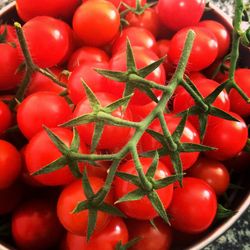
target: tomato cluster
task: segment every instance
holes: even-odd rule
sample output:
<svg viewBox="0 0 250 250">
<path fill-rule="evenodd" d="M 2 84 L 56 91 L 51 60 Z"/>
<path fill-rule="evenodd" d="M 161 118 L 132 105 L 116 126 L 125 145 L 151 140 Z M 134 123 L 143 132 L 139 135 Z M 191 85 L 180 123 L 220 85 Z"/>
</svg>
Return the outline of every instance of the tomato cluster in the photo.
<svg viewBox="0 0 250 250">
<path fill-rule="evenodd" d="M 154 5 L 135 0 L 47 1 L 16 0 L 16 10 L 23 23 L 22 27 L 2 24 L 0 29 L 0 217 L 10 217 L 12 243 L 20 249 L 107 250 L 124 249 L 143 250 L 165 250 L 170 248 L 178 232 L 190 235 L 206 231 L 215 221 L 219 198 L 227 191 L 230 183 L 229 162 L 237 161 L 249 154 L 243 151 L 248 139 L 247 119 L 250 115 L 250 106 L 235 88 L 229 91 L 222 89 L 215 98 L 211 97 L 228 78 L 227 72 L 211 79 L 211 69 L 218 65 L 229 52 L 231 40 L 230 32 L 219 22 L 202 18 L 205 10 L 205 0 L 160 0 Z M 195 32 L 195 37 L 184 75 L 164 109 L 164 114 L 154 118 L 147 128 L 143 128 L 144 121 L 154 113 L 163 95 L 163 89 L 170 84 L 182 54 L 187 34 L 191 28 Z M 235 73 L 235 82 L 246 94 L 250 96 L 250 69 L 238 68 Z M 194 95 L 209 102 L 208 113 L 190 112 L 198 102 Z M 169 216 L 171 227 L 164 221 L 166 211 Z M 100 202 L 95 195 L 106 191 Z M 180 179 L 178 165 L 186 175 Z M 118 211 L 127 218 L 111 215 Z M 181 115 L 190 110 L 186 121 Z M 176 150 L 179 154 L 179 162 L 176 167 Z M 200 150 L 203 144 L 209 149 L 213 151 Z M 206 131 L 201 125 L 206 120 Z M 177 149 L 173 149 L 169 143 L 173 143 Z M 112 178 L 111 188 L 106 190 Z M 124 157 L 118 160 L 121 151 Z M 113 168 L 118 161 L 117 169 Z"/>
</svg>

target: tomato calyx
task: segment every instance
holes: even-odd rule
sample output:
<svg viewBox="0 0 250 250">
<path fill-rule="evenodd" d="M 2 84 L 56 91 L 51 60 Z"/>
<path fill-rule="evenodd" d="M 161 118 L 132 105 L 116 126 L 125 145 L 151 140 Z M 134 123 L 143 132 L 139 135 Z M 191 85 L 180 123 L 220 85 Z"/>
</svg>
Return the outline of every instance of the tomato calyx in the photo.
<svg viewBox="0 0 250 250">
<path fill-rule="evenodd" d="M 137 243 L 140 239 L 140 237 L 136 237 L 134 238 L 126 243 L 127 244 L 122 244 L 122 242 L 120 241 L 116 244 L 115 249 L 116 250 L 127 250 L 129 249 Z"/>
<path fill-rule="evenodd" d="M 220 220 L 231 217 L 232 216 L 237 212 L 230 209 L 225 208 L 223 205 L 219 204 L 218 204 L 216 216 L 217 221 L 218 220 Z"/>
</svg>

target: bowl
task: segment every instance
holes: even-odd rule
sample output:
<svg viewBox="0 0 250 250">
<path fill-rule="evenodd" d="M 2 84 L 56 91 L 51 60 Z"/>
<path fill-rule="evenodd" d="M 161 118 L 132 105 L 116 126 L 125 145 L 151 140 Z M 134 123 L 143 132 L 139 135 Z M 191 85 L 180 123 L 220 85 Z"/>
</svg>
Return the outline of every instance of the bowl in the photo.
<svg viewBox="0 0 250 250">
<path fill-rule="evenodd" d="M 249 186 L 248 173 L 238 174 L 235 178 L 234 182 L 245 188 L 239 191 L 234 191 L 230 193 L 230 198 L 233 202 L 232 203 L 232 208 L 237 212 L 232 217 L 214 225 L 205 232 L 200 235 L 195 236 L 196 240 L 188 240 L 178 241 L 178 244 L 174 244 L 173 249 L 181 249 L 198 250 L 203 248 L 214 241 L 220 236 L 224 233 L 236 222 L 247 209 L 250 205 L 250 190 Z M 218 21 L 224 25 L 229 31 L 232 31 L 232 21 L 229 16 L 228 16 L 217 7 L 210 3 L 210 8 L 204 13 L 203 19 L 212 19 Z M 19 20 L 15 8 L 15 2 L 12 2 L 0 10 L 0 20 L 3 22 L 13 23 L 15 21 Z M 240 66 L 246 67 L 250 67 L 250 48 L 244 47 L 242 46 L 240 49 L 240 58 L 239 62 Z M 0 242 L 0 250 L 14 250 L 14 248 L 5 244 Z"/>
</svg>

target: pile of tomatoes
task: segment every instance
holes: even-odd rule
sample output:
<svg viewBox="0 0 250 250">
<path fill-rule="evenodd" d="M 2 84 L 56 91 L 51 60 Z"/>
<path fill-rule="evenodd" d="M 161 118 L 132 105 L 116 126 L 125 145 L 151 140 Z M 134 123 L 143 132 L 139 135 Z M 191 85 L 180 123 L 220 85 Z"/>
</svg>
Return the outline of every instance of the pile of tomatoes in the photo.
<svg viewBox="0 0 250 250">
<path fill-rule="evenodd" d="M 73 119 L 92 112 L 93 108 L 82 81 L 91 89 L 103 108 L 123 97 L 126 86 L 124 82 L 106 77 L 94 69 L 98 69 L 125 72 L 128 68 L 126 51 L 128 39 L 131 45 L 137 72 L 163 57 L 163 63 L 144 78 L 160 85 L 167 85 L 173 75 L 180 58 L 188 30 L 192 29 L 196 35 L 186 70 L 186 74 L 203 97 L 207 97 L 222 83 L 228 79 L 228 71 L 220 72 L 212 77 L 214 70 L 230 50 L 231 34 L 223 25 L 213 20 L 201 20 L 205 10 L 205 0 L 160 0 L 156 5 L 149 4 L 142 0 L 90 0 L 86 1 L 72 0 L 37 1 L 25 0 L 16 0 L 16 8 L 19 18 L 23 21 L 22 28 L 29 54 L 28 60 L 18 39 L 14 26 L 10 24 L 0 26 L 0 204 L 0 234 L 9 222 L 11 233 L 8 237 L 1 236 L 19 249 L 106 250 L 120 249 L 147 250 L 167 250 L 181 238 L 190 235 L 199 235 L 207 230 L 215 220 L 219 197 L 227 191 L 230 183 L 230 171 L 245 171 L 242 163 L 241 169 L 235 164 L 229 168 L 228 162 L 236 162 L 249 157 L 248 153 L 243 151 L 248 139 L 248 131 L 246 119 L 250 114 L 250 105 L 246 103 L 235 89 L 228 92 L 224 89 L 213 102 L 213 106 L 229 113 L 236 120 L 228 120 L 209 115 L 204 139 L 200 138 L 199 118 L 195 115 L 189 116 L 180 139 L 182 143 L 203 144 L 217 149 L 206 153 L 186 152 L 180 154 L 184 173 L 183 188 L 176 182 L 156 191 L 170 218 L 171 227 L 161 219 L 147 197 L 143 196 L 140 200 L 115 203 L 119 198 L 136 189 L 134 184 L 116 176 L 111 189 L 105 199 L 105 203 L 116 206 L 125 214 L 127 218 L 115 217 L 103 211 L 98 211 L 95 231 L 88 242 L 86 238 L 88 221 L 91 216 L 87 210 L 76 213 L 72 212 L 80 202 L 86 200 L 86 194 L 83 190 L 82 180 L 75 177 L 67 165 L 48 174 L 31 175 L 45 166 L 59 159 L 62 154 L 55 145 L 44 128 L 48 128 L 69 148 L 75 135 L 72 127 L 61 126 Z M 125 146 L 133 136 L 134 127 L 105 125 L 99 142 L 96 147 L 96 154 L 115 154 Z M 142 89 L 136 89 L 125 111 L 121 106 L 112 112 L 113 117 L 135 122 L 141 122 L 157 105 Z M 180 84 L 171 99 L 164 115 L 170 133 L 174 133 L 181 119 L 177 114 L 192 107 L 195 103 L 189 92 Z M 77 168 L 82 172 L 86 171 L 94 194 L 103 187 L 111 162 L 99 160 L 97 166 L 84 162 L 78 162 Z M 161 143 L 149 133 L 145 131 L 138 143 L 137 148 L 144 173 L 149 169 L 153 159 L 142 157 L 143 153 L 161 148 Z M 80 138 L 79 154 L 89 154 L 95 127 L 93 122 L 75 126 Z M 169 155 L 162 155 L 153 178 L 159 180 L 173 175 L 175 171 Z M 250 69 L 238 68 L 235 73 L 235 82 L 250 97 Z M 118 170 L 128 174 L 137 175 L 133 160 L 129 155 L 122 160 Z M 40 71 L 34 69 L 29 76 L 30 64 L 51 73 L 61 84 L 57 83 Z M 159 134 L 163 133 L 160 121 L 156 118 L 148 128 Z M 26 81 L 28 86 L 22 99 L 16 95 Z M 162 91 L 152 89 L 153 94 L 160 99 Z M 65 163 L 58 161 L 58 165 Z"/>
</svg>

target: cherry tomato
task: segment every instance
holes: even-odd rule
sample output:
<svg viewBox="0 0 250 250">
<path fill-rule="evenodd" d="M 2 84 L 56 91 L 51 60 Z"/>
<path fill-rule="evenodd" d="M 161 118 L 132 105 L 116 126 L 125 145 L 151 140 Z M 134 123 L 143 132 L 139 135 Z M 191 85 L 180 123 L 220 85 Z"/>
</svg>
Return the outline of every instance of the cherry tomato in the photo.
<svg viewBox="0 0 250 250">
<path fill-rule="evenodd" d="M 229 159 L 237 155 L 244 147 L 247 141 L 248 135 L 248 130 L 246 124 L 240 116 L 234 113 L 230 112 L 230 114 L 239 121 L 233 121 L 225 120 L 221 118 L 218 118 L 211 124 L 208 123 L 203 143 L 206 145 L 217 148 L 218 149 L 213 151 L 207 152 L 209 151 L 205 152 L 206 156 L 213 158 L 220 161 Z"/>
<path fill-rule="evenodd" d="M 204 11 L 205 7 L 205 0 L 159 0 L 158 3 L 157 7 L 159 15 L 160 18 L 162 22 L 168 29 L 176 31 L 188 26 L 195 25 L 198 23 Z"/>
<path fill-rule="evenodd" d="M 86 235 L 88 219 L 88 215 L 89 213 L 87 209 L 78 213 L 72 213 L 72 212 L 78 204 L 80 202 L 86 200 L 86 196 L 85 196 L 81 180 L 77 180 L 64 188 L 62 192 L 59 197 L 57 205 L 57 214 L 60 221 L 65 228 L 70 232 L 74 234 L 84 236 Z M 98 211 L 96 225 L 95 229 L 95 233 L 102 230 L 106 226 L 110 219 L 110 215 L 102 211 Z M 102 179 L 95 177 L 89 177 L 90 184 L 92 188 L 94 193 L 98 192 L 101 187 L 103 187 L 104 183 Z M 110 192 L 108 196 L 105 198 L 105 202 L 111 204 L 113 200 L 113 193 Z"/>
<path fill-rule="evenodd" d="M 25 136 L 25 137 L 29 139 L 33 137 L 37 133 L 43 129 L 43 126 L 46 126 L 50 128 L 56 127 L 56 126 L 65 122 L 71 118 L 72 114 L 71 109 L 68 104 L 64 98 L 52 92 L 37 92 L 25 98 L 23 102 L 19 106 L 17 112 L 17 119 L 18 125 L 21 131 Z"/>
<path fill-rule="evenodd" d="M 7 129 L 11 126 L 12 120 L 12 116 L 11 112 L 9 108 L 4 102 L 0 101 L 0 122 L 1 120 L 0 125 L 0 135 L 4 133 L 6 130 Z"/>
<path fill-rule="evenodd" d="M 157 212 L 156 212 L 148 198 L 145 195 L 142 199 L 134 201 L 129 201 L 123 202 L 118 204 L 119 208 L 127 215 L 132 218 L 143 220 L 149 220 L 154 218 L 158 216 Z M 124 180 L 119 177 L 116 177 L 114 183 L 114 189 L 115 195 L 117 200 L 125 195 L 130 192 L 134 191 L 137 187 L 133 184 Z M 159 189 L 156 191 L 162 202 L 164 208 L 167 208 L 171 202 L 173 190 L 173 184 L 171 184 L 166 187 Z M 156 179 L 162 179 L 166 177 L 171 175 L 167 167 L 163 163 L 159 162 L 157 168 L 154 178 Z M 130 174 L 137 175 L 134 163 L 132 160 L 126 162 L 119 167 L 119 172 L 122 172 Z M 153 159 L 145 158 L 140 159 L 143 168 L 144 174 L 148 169 Z"/>
<path fill-rule="evenodd" d="M 218 55 L 218 43 L 216 38 L 214 34 L 206 28 L 200 27 L 191 26 L 191 27 L 180 29 L 174 36 L 171 41 L 169 55 L 171 61 L 176 65 L 178 64 L 184 45 L 186 38 L 187 34 L 190 29 L 194 31 L 196 35 L 189 59 L 186 71 L 199 71 L 204 69 L 210 65 L 214 62 Z"/>
<path fill-rule="evenodd" d="M 226 191 L 228 187 L 230 182 L 230 178 L 229 173 L 225 166 L 221 163 L 218 161 L 212 159 L 201 157 L 195 162 L 195 163 L 188 171 L 188 175 L 192 177 L 199 178 L 207 182 L 214 190 L 217 195 L 221 195 L 222 194 Z"/>
<path fill-rule="evenodd" d="M 137 243 L 131 247 L 131 250 L 142 250 L 140 249 L 149 250 L 166 250 L 170 249 L 170 248 L 172 241 L 172 233 L 170 227 L 164 222 L 160 218 L 156 218 L 154 221 L 156 228 L 152 226 L 152 224 L 148 221 L 128 220 L 127 223 L 130 239 L 132 239 L 138 237 L 140 238 L 138 242 L 139 243 Z"/>
<path fill-rule="evenodd" d="M 14 213 L 12 219 L 12 234 L 15 242 L 19 248 L 24 249 L 47 249 L 56 245 L 59 240 L 61 236 L 63 231 L 61 226 L 56 215 L 55 207 L 53 203 L 49 201 L 40 199 L 32 200 L 23 203 Z"/>
<path fill-rule="evenodd" d="M 113 4 L 105 0 L 96 0 L 92 1 L 87 1 L 82 4 L 76 11 L 73 17 L 73 29 L 78 37 L 80 38 L 85 45 L 91 46 L 95 46 L 97 47 L 105 45 L 113 40 L 119 31 L 120 21 L 120 16 L 117 10 Z"/>
<path fill-rule="evenodd" d="M 109 57 L 105 51 L 98 48 L 84 46 L 75 51 L 71 56 L 68 63 L 68 68 L 71 72 L 72 71 L 78 66 L 81 64 L 87 63 L 90 62 L 99 62 L 97 63 L 107 62 L 108 64 L 109 58 Z"/>
<path fill-rule="evenodd" d="M 232 89 L 229 93 L 229 97 L 231 105 L 231 110 L 236 113 L 244 117 L 249 116 L 250 114 L 250 106 L 240 95 L 236 90 Z M 235 80 L 239 87 L 245 92 L 247 96 L 250 96 L 250 82 L 249 77 L 250 79 L 250 69 L 237 69 L 235 72 Z"/>
<path fill-rule="evenodd" d="M 199 144 L 200 142 L 199 136 L 196 130 L 191 123 L 187 122 L 184 129 L 183 133 L 181 137 L 181 142 L 192 143 Z M 155 150 L 162 147 L 161 144 L 150 135 L 148 133 L 144 133 L 140 141 L 143 151 L 148 151 Z M 186 152 L 184 153 L 180 153 L 180 155 L 182 163 L 183 170 L 185 170 L 192 166 L 192 165 L 197 159 L 199 154 L 198 152 L 194 152 L 190 153 Z M 181 118 L 173 115 L 174 114 L 166 114 L 165 117 L 169 131 L 172 133 L 174 132 L 176 128 L 179 123 Z M 160 156 L 160 160 L 173 172 L 174 172 L 171 161 L 170 157 L 168 155 Z M 159 120 L 154 120 L 151 124 L 149 128 L 159 133 L 163 134 Z"/>
<path fill-rule="evenodd" d="M 221 57 L 225 56 L 229 49 L 230 45 L 230 40 L 231 40 L 229 31 L 220 23 L 216 21 L 212 20 L 204 20 L 198 24 L 198 26 L 207 28 L 208 29 L 212 32 L 213 32 L 216 37 L 218 44 L 218 58 L 223 58 Z"/>
<path fill-rule="evenodd" d="M 127 21 L 129 26 L 141 27 L 146 29 L 150 31 L 156 38 L 158 34 L 160 29 L 160 23 L 158 15 L 155 10 L 154 8 L 146 8 L 143 13 L 140 13 L 138 14 L 130 11 L 126 16 L 125 18 Z"/>
<path fill-rule="evenodd" d="M 43 167 L 58 159 L 61 155 L 60 151 L 56 147 L 49 137 L 45 131 L 41 131 L 34 136 L 29 142 L 24 152 L 26 165 L 29 172 L 31 174 L 37 171 Z M 52 186 L 63 185 L 67 184 L 75 180 L 75 178 L 69 169 L 67 165 L 62 168 L 51 173 L 34 176 L 35 180 L 44 185 Z M 70 145 L 73 137 L 73 134 L 71 130 L 63 128 L 56 128 L 51 130 L 68 146 Z M 87 147 L 81 143 L 80 152 L 84 153 L 88 152 Z"/>
<path fill-rule="evenodd" d="M 67 20 L 71 19 L 75 10 L 79 4 L 78 0 L 67 1 L 69 0 L 56 0 L 52 2 L 49 0 L 41 1 L 23 0 L 17 0 L 16 2 L 16 6 L 18 14 L 22 19 L 22 20 L 27 21 L 37 16 L 49 16 L 61 19 L 65 19 Z"/>
<path fill-rule="evenodd" d="M 0 139 L 0 189 L 5 189 L 11 186 L 15 181 L 19 175 L 21 171 L 21 158 L 20 154 L 14 146 L 8 142 Z"/>
<path fill-rule="evenodd" d="M 152 63 L 159 59 L 155 53 L 145 48 L 133 47 L 133 52 L 137 69 L 140 69 L 147 66 Z M 123 72 L 127 70 L 126 59 L 126 52 L 124 51 L 117 54 L 111 58 L 110 63 L 110 70 L 119 71 L 123 71 Z M 165 70 L 161 64 L 160 66 L 148 75 L 145 79 L 153 81 L 159 84 L 164 85 L 166 80 Z M 153 101 L 142 91 L 136 89 L 132 98 L 131 99 L 130 103 L 134 105 L 145 105 Z M 113 81 L 114 80 L 107 80 L 107 88 L 110 92 L 122 97 L 125 87 L 125 83 Z M 156 96 L 160 96 L 161 92 L 156 90 L 152 90 Z"/>
<path fill-rule="evenodd" d="M 97 149 L 101 149 L 112 150 L 116 148 L 120 148 L 128 142 L 130 134 L 131 128 L 129 127 L 121 127 L 110 125 L 105 125 L 101 138 L 97 146 Z M 86 143 L 87 145 L 91 145 L 93 133 L 94 133 L 94 123 L 90 123 L 86 124 L 80 125 L 76 127 L 83 143 Z M 88 113 L 93 112 L 88 99 L 84 99 L 78 103 L 74 111 L 73 115 L 75 118 Z M 112 103 L 118 99 L 114 95 L 104 92 L 97 92 L 96 95 L 102 106 L 106 106 Z M 124 113 L 121 107 L 120 107 L 111 114 L 116 117 L 127 120 L 132 120 L 132 115 L 129 109 Z M 109 139 L 112 138 L 112 140 Z"/>
<path fill-rule="evenodd" d="M 250 154 L 249 152 L 241 151 L 235 157 L 231 158 L 223 163 L 227 166 L 227 167 L 229 170 L 233 170 L 237 172 L 237 173 L 241 173 L 245 171 L 249 168 Z"/>
<path fill-rule="evenodd" d="M 183 179 L 183 187 L 178 187 L 174 189 L 174 193 L 172 201 L 168 209 L 168 211 L 171 216 L 171 225 L 177 230 L 188 233 L 193 234 L 199 233 L 206 230 L 212 223 L 215 217 L 217 209 L 217 204 L 216 195 L 213 189 L 205 181 L 195 178 L 187 177 Z"/>
<path fill-rule="evenodd" d="M 115 217 L 113 217 L 108 224 L 102 231 L 98 232 L 92 236 L 90 240 L 87 243 L 86 237 L 72 234 L 73 233 L 68 232 L 66 236 L 66 243 L 63 245 L 61 250 L 76 250 L 80 249 L 85 250 L 111 250 L 115 249 L 116 245 L 120 242 L 124 245 L 128 240 L 128 233 L 126 225 L 121 218 Z"/>
<path fill-rule="evenodd" d="M 73 103 L 76 104 L 80 102 L 81 100 L 86 98 L 86 96 L 82 81 L 83 80 L 91 89 L 94 92 L 106 91 L 107 87 L 107 78 L 106 78 L 100 74 L 95 71 L 95 68 L 103 69 L 107 69 L 110 67 L 109 66 L 108 62 L 103 61 L 105 62 L 87 62 L 80 65 L 74 69 L 69 78 L 68 87 L 69 96 Z"/>
<path fill-rule="evenodd" d="M 0 24 L 0 36 L 3 36 L 5 33 L 6 31 L 6 35 L 3 40 L 0 40 L 1 44 L 3 41 L 3 43 L 14 42 L 16 41 L 16 33 L 14 27 L 12 25 L 4 24 Z"/>
<path fill-rule="evenodd" d="M 120 53 L 126 51 L 127 41 L 127 39 L 129 39 L 131 46 L 142 47 L 155 51 L 156 47 L 156 42 L 155 38 L 151 32 L 144 28 L 140 27 L 129 27 L 124 29 L 121 33 L 119 37 L 117 37 L 112 46 L 112 54 L 114 55 L 120 52 Z"/>
</svg>

